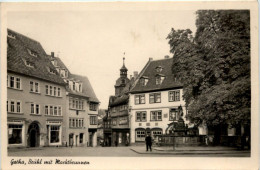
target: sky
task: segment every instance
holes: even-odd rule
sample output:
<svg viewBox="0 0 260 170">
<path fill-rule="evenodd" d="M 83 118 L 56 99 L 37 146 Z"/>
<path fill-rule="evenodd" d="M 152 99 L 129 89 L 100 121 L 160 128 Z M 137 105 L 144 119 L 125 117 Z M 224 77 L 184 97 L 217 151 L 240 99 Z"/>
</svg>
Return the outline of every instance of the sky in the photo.
<svg viewBox="0 0 260 170">
<path fill-rule="evenodd" d="M 65 10 L 61 11 L 51 10 L 47 11 L 27 10 L 8 12 L 7 19 L 7 27 L 40 42 L 47 54 L 54 52 L 56 56 L 60 57 L 70 71 L 70 72 L 88 77 L 97 96 L 101 103 L 99 108 L 107 109 L 109 96 L 114 95 L 114 86 L 116 81 L 119 77 L 119 70 L 122 66 L 124 56 L 125 58 L 125 64 L 128 69 L 128 78 L 135 71 L 140 72 L 150 58 L 157 59 L 163 59 L 165 55 L 173 56 L 169 53 L 170 47 L 166 38 L 172 28 L 177 29 L 191 29 L 194 33 L 196 29 L 195 23 L 196 17 L 194 10 L 119 10 L 81 10 L 77 11 L 74 7 L 73 10 Z"/>
</svg>

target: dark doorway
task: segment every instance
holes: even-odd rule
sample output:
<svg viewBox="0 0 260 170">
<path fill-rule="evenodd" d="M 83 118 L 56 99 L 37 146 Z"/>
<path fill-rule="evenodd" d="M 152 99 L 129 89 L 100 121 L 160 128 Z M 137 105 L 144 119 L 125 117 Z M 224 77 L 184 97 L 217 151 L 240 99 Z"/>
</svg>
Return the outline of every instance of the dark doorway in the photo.
<svg viewBox="0 0 260 170">
<path fill-rule="evenodd" d="M 37 123 L 33 123 L 29 126 L 28 131 L 29 136 L 28 139 L 28 146 L 31 147 L 38 147 L 40 142 L 40 132 L 39 125 Z"/>
</svg>

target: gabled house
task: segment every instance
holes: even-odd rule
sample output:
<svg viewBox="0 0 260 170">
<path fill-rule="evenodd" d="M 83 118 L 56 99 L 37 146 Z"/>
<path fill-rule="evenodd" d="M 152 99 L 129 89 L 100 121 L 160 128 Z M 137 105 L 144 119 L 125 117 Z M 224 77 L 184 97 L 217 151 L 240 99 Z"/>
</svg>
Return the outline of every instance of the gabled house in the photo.
<svg viewBox="0 0 260 170">
<path fill-rule="evenodd" d="M 40 43 L 28 37 L 8 29 L 7 42 L 7 101 L 6 105 L 7 113 L 7 133 L 8 147 L 28 147 L 51 146 L 59 146 L 63 144 L 65 133 L 66 135 L 64 117 L 66 114 L 66 90 L 65 88 L 66 84 L 60 76 L 46 54 Z"/>
<path fill-rule="evenodd" d="M 59 74 L 66 84 L 66 106 L 67 104 L 66 111 L 67 113 L 65 119 L 66 124 L 65 128 L 67 133 L 65 138 L 68 146 L 97 146 L 97 120 L 99 101 L 96 96 L 94 91 L 87 77 L 74 74 L 71 73 L 65 65 L 60 59 L 59 57 L 55 57 L 53 51 L 49 57 L 49 58 Z"/>
<path fill-rule="evenodd" d="M 131 143 L 140 142 L 144 142 L 146 135 L 150 135 L 156 140 L 157 136 L 160 135 L 165 134 L 169 124 L 180 119 L 184 119 L 185 125 L 189 122 L 184 118 L 187 113 L 184 100 L 182 98 L 183 91 L 182 90 L 182 85 L 172 74 L 172 59 L 167 57 L 160 60 L 152 60 L 151 57 L 145 66 L 138 76 L 134 83 L 134 84 L 129 93 L 129 106 L 130 114 L 131 130 L 130 135 Z M 183 114 L 178 114 L 178 109 L 181 108 Z"/>
</svg>

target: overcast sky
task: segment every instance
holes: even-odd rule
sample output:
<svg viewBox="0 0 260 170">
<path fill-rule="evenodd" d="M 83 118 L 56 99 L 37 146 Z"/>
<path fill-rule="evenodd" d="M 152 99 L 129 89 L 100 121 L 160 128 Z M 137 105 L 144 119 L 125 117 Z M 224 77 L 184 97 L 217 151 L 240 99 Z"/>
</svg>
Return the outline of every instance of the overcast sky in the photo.
<svg viewBox="0 0 260 170">
<path fill-rule="evenodd" d="M 179 11 L 174 10 L 162 11 L 147 11 L 141 10 L 133 11 L 125 11 L 121 10 L 113 11 L 93 11 L 89 10 L 83 11 L 77 11 L 73 10 L 63 11 L 34 12 L 36 11 L 9 12 L 7 20 L 8 28 L 25 35 L 40 42 L 47 53 L 54 52 L 56 56 L 60 57 L 72 73 L 83 75 L 88 77 L 101 104 L 100 108 L 106 109 L 108 105 L 108 100 L 110 95 L 114 95 L 114 87 L 116 79 L 119 77 L 119 70 L 122 65 L 123 54 L 125 51 L 125 62 L 128 69 L 128 76 L 133 75 L 133 71 L 140 72 L 151 56 L 154 59 L 162 59 L 166 55 L 172 56 L 169 52 L 169 46 L 166 38 L 172 28 L 177 29 L 190 29 L 194 32 L 196 28 L 195 25 L 195 11 L 191 10 Z"/>
</svg>

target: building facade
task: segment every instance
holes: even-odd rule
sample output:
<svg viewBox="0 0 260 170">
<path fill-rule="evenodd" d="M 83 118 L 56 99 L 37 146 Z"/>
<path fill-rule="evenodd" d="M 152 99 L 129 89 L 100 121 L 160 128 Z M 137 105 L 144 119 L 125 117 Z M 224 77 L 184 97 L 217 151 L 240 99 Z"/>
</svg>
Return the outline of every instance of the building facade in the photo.
<svg viewBox="0 0 260 170">
<path fill-rule="evenodd" d="M 54 56 L 54 53 L 51 53 L 50 59 L 60 76 L 66 84 L 66 110 L 67 114 L 66 114 L 65 118 L 67 133 L 65 138 L 68 146 L 97 146 L 97 118 L 99 102 L 89 81 L 87 77 L 82 76 L 73 74 L 69 71 L 63 62 L 59 58 Z"/>
<path fill-rule="evenodd" d="M 130 115 L 131 143 L 144 142 L 146 135 L 150 135 L 155 141 L 158 136 L 166 133 L 169 124 L 180 119 L 184 120 L 185 124 L 188 124 L 188 121 L 184 118 L 187 113 L 184 100 L 182 98 L 183 91 L 182 90 L 182 86 L 172 74 L 171 70 L 172 68 L 172 63 L 170 58 L 166 57 L 165 59 L 158 60 L 154 60 L 150 59 L 138 76 L 133 86 L 130 91 L 129 99 Z M 179 109 L 181 108 L 182 112 L 183 113 L 179 114 Z"/>
<path fill-rule="evenodd" d="M 108 145 L 109 146 L 128 146 L 130 143 L 130 124 L 129 105 L 129 91 L 132 86 L 134 79 L 135 76 L 130 78 L 130 80 L 127 76 L 127 72 L 128 70 L 125 65 L 124 60 L 125 60 L 123 57 L 123 65 L 120 70 L 120 77 L 116 80 L 115 89 L 115 94 L 114 96 L 110 96 L 108 109 L 108 113 L 104 123 L 104 133 L 105 141 Z M 135 73 L 136 75 L 137 77 L 137 73 Z"/>
<path fill-rule="evenodd" d="M 8 147 L 28 147 L 51 146 L 58 146 L 63 145 L 66 132 L 66 126 L 64 120 L 64 116 L 66 113 L 66 96 L 65 83 L 60 77 L 48 58 L 40 43 L 25 36 L 8 29 L 7 45 L 8 43 L 7 52 L 7 102 L 6 106 L 7 112 L 7 133 Z"/>
</svg>

